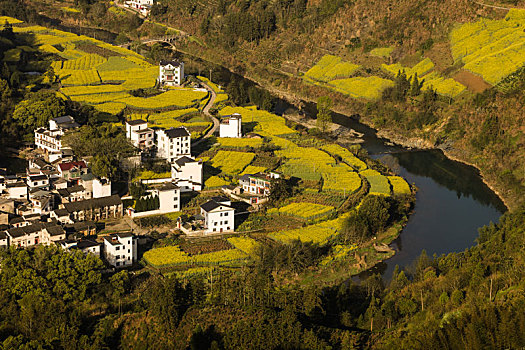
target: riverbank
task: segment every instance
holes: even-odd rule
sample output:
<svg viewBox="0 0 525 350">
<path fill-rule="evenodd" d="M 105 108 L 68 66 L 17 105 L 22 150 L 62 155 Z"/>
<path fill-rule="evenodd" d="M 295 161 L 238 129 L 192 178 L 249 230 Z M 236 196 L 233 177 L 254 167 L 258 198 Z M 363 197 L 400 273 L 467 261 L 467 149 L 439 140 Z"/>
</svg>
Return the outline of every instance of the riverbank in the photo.
<svg viewBox="0 0 525 350">
<path fill-rule="evenodd" d="M 381 129 L 377 130 L 369 119 L 365 117 L 360 117 L 359 122 L 375 130 L 377 136 L 395 144 L 409 149 L 434 150 L 441 150 L 447 158 L 465 164 L 474 168 L 478 171 L 479 175 L 482 180 L 500 199 L 508 210 L 513 208 L 512 201 L 506 193 L 505 189 L 501 187 L 498 181 L 490 178 L 487 175 L 480 167 L 471 161 L 462 157 L 458 154 L 462 150 L 451 147 L 437 147 L 429 140 L 418 137 L 407 137 L 396 132 L 390 129 Z M 249 75 L 244 77 L 250 80 L 267 90 L 274 95 L 288 102 L 301 110 L 303 102 L 316 103 L 314 99 L 307 97 L 298 95 L 292 92 L 279 89 L 271 85 L 267 86 L 261 84 L 255 77 Z M 336 105 L 333 109 L 334 112 L 348 116 L 350 112 Z"/>
</svg>

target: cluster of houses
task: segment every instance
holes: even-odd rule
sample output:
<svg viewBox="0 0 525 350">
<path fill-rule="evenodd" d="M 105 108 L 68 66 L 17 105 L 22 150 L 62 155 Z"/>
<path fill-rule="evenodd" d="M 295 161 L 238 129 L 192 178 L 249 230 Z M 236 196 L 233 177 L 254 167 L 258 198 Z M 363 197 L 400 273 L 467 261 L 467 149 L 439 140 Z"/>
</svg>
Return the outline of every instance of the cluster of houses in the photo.
<svg viewBox="0 0 525 350">
<path fill-rule="evenodd" d="M 79 126 L 70 115 L 49 120 L 49 128 L 40 128 L 34 131 L 35 152 L 30 156 L 25 173 L 10 175 L 4 170 L 0 171 L 0 246 L 28 247 L 40 244 L 46 245 L 55 244 L 65 249 L 77 249 L 105 257 L 114 266 L 118 267 L 132 264 L 136 259 L 136 242 L 131 244 L 135 249 L 124 249 L 127 253 L 113 254 L 113 247 L 132 238 L 126 239 L 123 234 L 105 237 L 99 242 L 85 238 L 96 234 L 96 221 L 122 217 L 124 212 L 121 198 L 112 192 L 111 182 L 107 179 L 95 177 L 84 160 L 74 160 L 72 151 L 64 146 L 61 139 L 64 133 Z"/>
<path fill-rule="evenodd" d="M 126 136 L 142 155 L 164 159 L 170 164 L 171 176 L 163 179 L 142 180 L 149 188 L 145 196 L 139 200 L 154 199 L 154 205 L 140 210 L 131 207 L 125 208 L 122 200 L 128 198 L 113 194 L 111 182 L 107 179 L 95 177 L 90 171 L 87 161 L 75 159 L 71 149 L 62 144 L 62 138 L 67 132 L 80 126 L 70 115 L 51 119 L 48 128 L 39 128 L 34 131 L 35 152 L 28 158 L 28 166 L 24 174 L 9 175 L 0 168 L 0 246 L 28 247 L 40 244 L 48 245 L 55 244 L 67 250 L 77 250 L 103 257 L 113 266 L 120 267 L 131 265 L 137 260 L 137 239 L 129 233 L 117 233 L 95 240 L 86 238 L 96 236 L 97 222 L 102 220 L 119 219 L 125 214 L 137 217 L 181 211 L 181 193 L 203 190 L 203 162 L 191 157 L 191 134 L 187 128 L 151 129 L 145 120 L 126 120 L 125 125 Z M 179 220 L 177 227 L 187 234 L 209 234 L 234 231 L 235 219 L 235 210 L 230 199 L 226 197 L 214 197 L 200 206 L 200 212 L 184 223 Z M 224 187 L 222 191 L 231 197 L 251 204 L 258 204 L 268 197 L 271 187 L 271 181 L 280 175 L 275 173 L 263 174 L 243 174 L 237 187 Z M 158 80 L 164 85 L 180 85 L 184 78 L 184 66 L 183 62 L 161 61 Z M 243 138 L 241 114 L 233 114 L 222 118 L 219 127 L 219 137 Z M 131 6 L 147 6 L 147 1 L 128 1 Z"/>
</svg>

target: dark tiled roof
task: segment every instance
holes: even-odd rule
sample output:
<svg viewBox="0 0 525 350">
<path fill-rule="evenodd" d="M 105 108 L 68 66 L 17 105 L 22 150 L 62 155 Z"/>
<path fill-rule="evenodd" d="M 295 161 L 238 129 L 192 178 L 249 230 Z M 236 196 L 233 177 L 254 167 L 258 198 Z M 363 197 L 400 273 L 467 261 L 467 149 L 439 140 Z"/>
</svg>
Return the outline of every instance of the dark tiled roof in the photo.
<svg viewBox="0 0 525 350">
<path fill-rule="evenodd" d="M 129 125 L 133 125 L 131 126 L 138 125 L 147 123 L 146 121 L 139 119 L 136 120 L 128 120 L 125 122 Z"/>
<path fill-rule="evenodd" d="M 128 232 L 123 232 L 125 233 L 119 233 L 113 234 L 110 236 L 115 236 L 120 238 L 124 238 L 133 237 L 133 234 L 132 234 Z"/>
<path fill-rule="evenodd" d="M 179 137 L 190 136 L 188 130 L 183 127 L 179 127 L 177 128 L 172 128 L 164 131 L 169 138 L 175 138 Z"/>
<path fill-rule="evenodd" d="M 61 226 L 55 225 L 53 226 L 46 227 L 47 232 L 48 231 L 51 236 L 64 235 L 65 235 L 65 232 Z"/>
<path fill-rule="evenodd" d="M 169 64 L 176 67 L 180 66 L 180 62 L 173 60 L 161 60 L 160 63 L 161 66 L 165 66 Z"/>
<path fill-rule="evenodd" d="M 9 219 L 9 224 L 12 225 L 16 225 L 14 224 L 20 223 L 26 221 L 20 216 L 16 216 L 18 217 L 15 217 L 10 220 Z"/>
<path fill-rule="evenodd" d="M 183 156 L 176 160 L 175 162 L 177 165 L 182 166 L 186 164 L 187 163 L 192 163 L 197 161 L 187 156 Z"/>
<path fill-rule="evenodd" d="M 226 197 L 222 196 L 215 196 L 210 199 L 218 203 L 226 202 L 230 202 L 230 199 Z"/>
<path fill-rule="evenodd" d="M 220 203 L 218 203 L 212 200 L 209 201 L 201 205 L 201 208 L 205 210 L 207 212 L 209 212 L 217 208 L 223 206 L 221 207 L 231 208 L 230 206 Z"/>
<path fill-rule="evenodd" d="M 76 247 L 79 249 L 83 249 L 92 247 L 101 245 L 100 244 L 100 243 L 94 241 L 88 240 L 80 240 L 79 242 L 78 240 Z"/>
<path fill-rule="evenodd" d="M 74 122 L 74 118 L 68 115 L 64 116 L 58 117 L 56 117 L 50 120 L 56 122 L 57 124 L 66 123 Z"/>
<path fill-rule="evenodd" d="M 35 181 L 46 180 L 48 179 L 46 175 L 30 175 L 29 178 L 31 181 Z"/>
<path fill-rule="evenodd" d="M 95 176 L 91 173 L 87 173 L 89 174 L 84 174 L 80 177 L 83 181 L 87 181 L 94 180 L 95 178 Z"/>
<path fill-rule="evenodd" d="M 69 216 L 69 214 L 67 210 L 65 209 L 58 209 L 54 210 L 54 212 L 57 217 L 60 217 Z"/>
<path fill-rule="evenodd" d="M 174 184 L 170 182 L 171 183 L 166 183 L 157 189 L 160 191 L 165 191 L 172 190 L 180 188 Z"/>
<path fill-rule="evenodd" d="M 64 204 L 65 209 L 70 213 L 88 209 L 108 207 L 107 206 L 121 205 L 122 201 L 118 195 L 113 195 L 105 197 L 96 198 Z"/>
<path fill-rule="evenodd" d="M 45 160 L 41 158 L 38 158 L 33 161 L 39 168 L 42 168 L 49 164 L 45 161 Z"/>
</svg>

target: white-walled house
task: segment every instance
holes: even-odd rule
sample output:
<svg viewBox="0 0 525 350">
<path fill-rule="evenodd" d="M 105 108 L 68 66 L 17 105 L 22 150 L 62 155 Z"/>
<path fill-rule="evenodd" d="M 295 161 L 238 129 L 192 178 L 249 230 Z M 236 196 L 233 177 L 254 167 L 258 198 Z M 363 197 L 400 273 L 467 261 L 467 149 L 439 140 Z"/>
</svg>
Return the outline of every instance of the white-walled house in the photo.
<svg viewBox="0 0 525 350">
<path fill-rule="evenodd" d="M 234 208 L 231 207 L 231 203 L 228 199 L 215 198 L 201 205 L 201 214 L 205 219 L 205 226 L 204 231 L 207 233 L 230 232 L 234 232 Z"/>
<path fill-rule="evenodd" d="M 100 179 L 96 178 L 93 174 L 89 173 L 80 176 L 79 185 L 82 185 L 85 189 L 85 199 L 98 198 L 106 197 L 111 196 L 112 186 L 111 181 L 105 178 Z"/>
<path fill-rule="evenodd" d="M 231 115 L 224 117 L 220 124 L 219 129 L 219 136 L 226 138 L 226 137 L 233 138 L 242 138 L 242 119 L 241 114 L 235 113 Z"/>
<path fill-rule="evenodd" d="M 173 86 L 177 86 L 181 85 L 184 80 L 184 63 L 172 60 L 161 60 L 159 66 L 159 83 L 162 85 Z"/>
<path fill-rule="evenodd" d="M 239 186 L 243 189 L 243 193 L 244 192 L 261 196 L 269 196 L 271 189 L 271 185 L 272 179 L 276 178 L 279 176 L 276 172 L 274 176 L 270 174 L 258 173 L 256 174 L 245 174 L 239 178 Z"/>
<path fill-rule="evenodd" d="M 163 130 L 161 129 L 156 131 L 157 139 L 157 157 L 167 159 L 171 163 L 175 160 L 183 156 L 191 157 L 191 133 L 184 127 L 179 127 L 177 128 L 171 128 L 167 130 Z"/>
<path fill-rule="evenodd" d="M 130 139 L 134 146 L 143 150 L 154 146 L 154 131 L 148 127 L 147 121 L 142 120 L 126 120 L 126 135 L 128 139 Z"/>
<path fill-rule="evenodd" d="M 6 190 L 8 194 L 8 198 L 15 199 L 27 199 L 28 197 L 28 186 L 22 181 L 18 181 L 16 182 L 8 183 L 7 182 L 5 191 Z"/>
<path fill-rule="evenodd" d="M 71 251 L 74 250 L 81 250 L 85 254 L 92 254 L 100 258 L 101 256 L 101 249 L 102 243 L 97 242 L 92 240 L 84 239 L 78 240 L 62 240 L 56 243 L 65 250 Z"/>
<path fill-rule="evenodd" d="M 111 183 L 112 182 L 107 179 L 103 179 L 105 178 L 99 179 L 95 178 L 93 181 L 92 186 L 92 198 L 100 198 L 107 197 L 111 196 L 112 186 L 111 188 Z"/>
<path fill-rule="evenodd" d="M 117 233 L 104 237 L 104 256 L 110 265 L 117 267 L 131 266 L 137 259 L 137 240 L 131 233 Z"/>
<path fill-rule="evenodd" d="M 180 203 L 180 188 L 172 183 L 166 183 L 160 187 L 155 190 L 159 199 L 160 206 L 159 207 L 160 213 L 168 213 L 173 212 L 180 211 L 181 208 Z"/>
<path fill-rule="evenodd" d="M 147 16 L 150 10 L 151 10 L 151 6 L 154 4 L 154 0 L 127 0 L 129 1 L 125 1 L 125 6 L 136 10 L 140 12 L 142 15 Z"/>
<path fill-rule="evenodd" d="M 202 189 L 203 171 L 203 163 L 187 156 L 184 156 L 177 159 L 172 163 L 171 176 L 174 181 L 176 181 L 178 186 L 181 187 L 181 191 L 199 191 Z"/>
<path fill-rule="evenodd" d="M 49 121 L 49 129 L 41 128 L 35 130 L 35 135 L 34 140 L 36 148 L 43 150 L 47 153 L 59 153 L 63 148 L 61 138 L 66 131 L 79 127 L 79 124 L 75 122 L 74 118 L 70 116 L 64 116 L 60 117 L 54 118 Z"/>
<path fill-rule="evenodd" d="M 27 177 L 27 185 L 28 185 L 30 189 L 40 188 L 41 189 L 48 189 L 49 187 L 49 180 L 48 176 L 41 174 L 32 174 Z"/>
</svg>

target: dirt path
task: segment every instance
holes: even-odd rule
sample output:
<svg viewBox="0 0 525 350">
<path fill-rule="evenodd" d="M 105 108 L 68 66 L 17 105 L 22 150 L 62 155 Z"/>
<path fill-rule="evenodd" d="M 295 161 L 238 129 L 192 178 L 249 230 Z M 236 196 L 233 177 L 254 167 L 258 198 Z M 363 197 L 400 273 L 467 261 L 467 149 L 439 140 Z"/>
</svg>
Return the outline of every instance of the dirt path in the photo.
<svg viewBox="0 0 525 350">
<path fill-rule="evenodd" d="M 208 102 L 204 108 L 203 109 L 203 113 L 212 119 L 213 123 L 213 127 L 201 138 L 195 142 L 194 142 L 192 146 L 198 145 L 206 139 L 213 135 L 215 132 L 219 127 L 219 121 L 216 117 L 212 116 L 209 112 L 210 108 L 212 107 L 214 103 L 216 98 L 216 94 L 215 92 L 210 86 L 203 82 L 201 82 L 208 91 L 210 92 L 211 96 Z"/>
<path fill-rule="evenodd" d="M 484 7 L 488 7 L 496 9 L 505 10 L 510 10 L 513 8 L 499 6 L 486 4 L 473 0 L 470 1 L 476 4 Z"/>
</svg>

